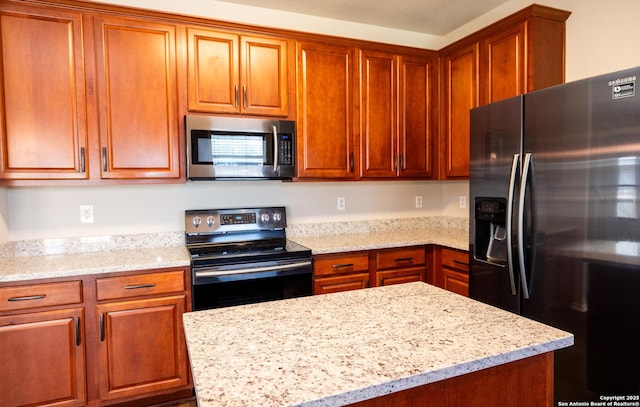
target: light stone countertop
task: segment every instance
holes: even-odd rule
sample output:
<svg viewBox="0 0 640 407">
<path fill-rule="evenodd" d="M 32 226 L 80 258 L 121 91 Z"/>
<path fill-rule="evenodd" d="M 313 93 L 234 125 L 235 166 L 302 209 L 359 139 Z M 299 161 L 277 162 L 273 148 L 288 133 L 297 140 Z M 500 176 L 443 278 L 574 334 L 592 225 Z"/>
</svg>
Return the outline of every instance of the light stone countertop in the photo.
<svg viewBox="0 0 640 407">
<path fill-rule="evenodd" d="M 289 239 L 311 249 L 313 254 L 326 254 L 342 252 L 433 244 L 461 250 L 469 251 L 469 233 L 466 219 L 441 217 L 415 218 L 388 220 L 358 221 L 339 223 L 332 223 L 296 225 L 287 227 L 287 235 Z"/>
<path fill-rule="evenodd" d="M 567 347 L 573 345 L 573 335 L 424 283 L 418 282 L 323 295 L 187 313 L 183 317 L 188 349 L 199 407 L 272 406 L 339 406 L 426 384 Z"/>
<path fill-rule="evenodd" d="M 3 247 L 4 251 L 0 257 L 0 282 L 21 281 L 49 278 L 82 276 L 84 275 L 175 267 L 190 266 L 189 254 L 184 244 L 184 233 L 173 234 L 135 235 L 71 239 L 49 239 L 34 241 L 24 241 L 7 244 Z"/>
</svg>

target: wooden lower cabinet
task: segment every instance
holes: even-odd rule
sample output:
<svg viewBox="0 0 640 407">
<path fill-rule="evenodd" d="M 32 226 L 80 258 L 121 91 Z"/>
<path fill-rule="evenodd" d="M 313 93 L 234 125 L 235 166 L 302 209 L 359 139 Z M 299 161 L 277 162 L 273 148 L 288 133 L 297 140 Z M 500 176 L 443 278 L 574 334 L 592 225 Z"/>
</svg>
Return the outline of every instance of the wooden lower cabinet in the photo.
<svg viewBox="0 0 640 407">
<path fill-rule="evenodd" d="M 543 354 L 480 370 L 470 373 L 405 390 L 349 405 L 349 407 L 413 407 L 417 406 L 442 407 L 466 407 L 470 406 L 485 407 L 553 407 L 553 375 L 554 355 L 552 351 Z"/>
<path fill-rule="evenodd" d="M 82 327 L 84 319 L 84 308 L 79 307 L 59 310 L 38 312 L 0 317 L 0 406 L 84 406 L 86 398 L 85 342 Z"/>
<path fill-rule="evenodd" d="M 99 380 L 100 396 L 102 400 L 134 396 L 144 393 L 180 387 L 188 384 L 188 366 L 183 334 L 181 319 L 186 307 L 186 296 L 181 295 L 161 298 L 109 303 L 97 306 L 97 311 L 100 316 L 100 343 L 98 347 L 100 376 Z"/>
<path fill-rule="evenodd" d="M 127 272 L 96 276 L 84 276 L 76 280 L 54 279 L 40 283 L 10 283 L 0 287 L 0 406 L 92 406 L 115 405 L 140 406 L 153 405 L 192 396 L 192 384 L 182 323 L 182 313 L 190 311 L 189 276 L 188 266 L 147 271 Z"/>
<path fill-rule="evenodd" d="M 425 281 L 426 260 L 424 245 L 416 247 L 385 249 L 355 252 L 347 252 L 314 256 L 314 294 L 323 294 L 379 286 L 419 281 Z"/>
<path fill-rule="evenodd" d="M 469 264 L 468 259 L 469 255 L 467 251 L 458 250 L 442 247 L 437 247 L 435 253 L 435 262 L 434 266 L 435 272 L 435 276 L 433 284 L 440 287 L 465 296 L 469 296 Z"/>
</svg>

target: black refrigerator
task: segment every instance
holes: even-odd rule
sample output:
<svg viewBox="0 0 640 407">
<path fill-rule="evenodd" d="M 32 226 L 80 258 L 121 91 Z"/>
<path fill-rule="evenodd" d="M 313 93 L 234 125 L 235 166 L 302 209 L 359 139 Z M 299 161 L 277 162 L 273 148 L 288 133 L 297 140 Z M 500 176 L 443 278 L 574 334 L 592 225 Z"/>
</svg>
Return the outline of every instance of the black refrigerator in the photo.
<svg viewBox="0 0 640 407">
<path fill-rule="evenodd" d="M 602 396 L 621 396 L 626 401 L 638 402 L 640 390 L 640 89 L 636 89 L 640 67 L 548 88 L 476 108 L 471 111 L 470 218 L 470 297 L 573 333 L 576 345 L 555 352 L 555 403 L 602 401 Z"/>
</svg>

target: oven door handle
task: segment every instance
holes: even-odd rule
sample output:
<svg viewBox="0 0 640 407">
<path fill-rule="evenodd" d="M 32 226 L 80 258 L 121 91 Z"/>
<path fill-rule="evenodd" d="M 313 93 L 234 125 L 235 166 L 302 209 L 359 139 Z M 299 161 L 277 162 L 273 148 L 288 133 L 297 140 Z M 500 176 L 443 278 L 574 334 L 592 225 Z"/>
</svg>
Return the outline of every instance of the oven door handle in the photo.
<svg viewBox="0 0 640 407">
<path fill-rule="evenodd" d="M 228 270 L 204 271 L 195 270 L 195 277 L 207 277 L 228 275 L 250 273 L 264 272 L 266 271 L 285 270 L 292 269 L 309 266 L 312 264 L 311 261 L 303 261 L 294 263 L 269 266 L 248 268 Z"/>
</svg>

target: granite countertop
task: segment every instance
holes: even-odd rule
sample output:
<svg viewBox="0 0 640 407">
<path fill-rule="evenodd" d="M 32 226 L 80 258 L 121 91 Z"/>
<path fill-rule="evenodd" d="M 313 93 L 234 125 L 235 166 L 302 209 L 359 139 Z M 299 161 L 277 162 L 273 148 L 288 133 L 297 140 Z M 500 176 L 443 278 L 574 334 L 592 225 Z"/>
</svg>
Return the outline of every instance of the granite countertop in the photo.
<svg viewBox="0 0 640 407">
<path fill-rule="evenodd" d="M 424 283 L 417 282 L 331 294 L 187 313 L 183 315 L 186 338 L 199 407 L 226 406 L 339 406 L 426 384 L 573 345 L 573 335 Z"/>
<path fill-rule="evenodd" d="M 190 266 L 190 258 L 184 243 L 184 234 L 131 235 L 69 239 L 50 239 L 10 243 L 0 258 L 0 283 L 4 282 L 78 276 L 94 274 L 186 266 Z"/>
<path fill-rule="evenodd" d="M 292 225 L 287 228 L 287 235 L 290 240 L 312 249 L 312 254 L 326 254 L 352 251 L 434 244 L 461 250 L 469 250 L 469 243 L 468 220 L 459 218 L 437 217 L 429 218 L 416 218 L 385 220 L 361 221 L 300 225 Z"/>
</svg>

